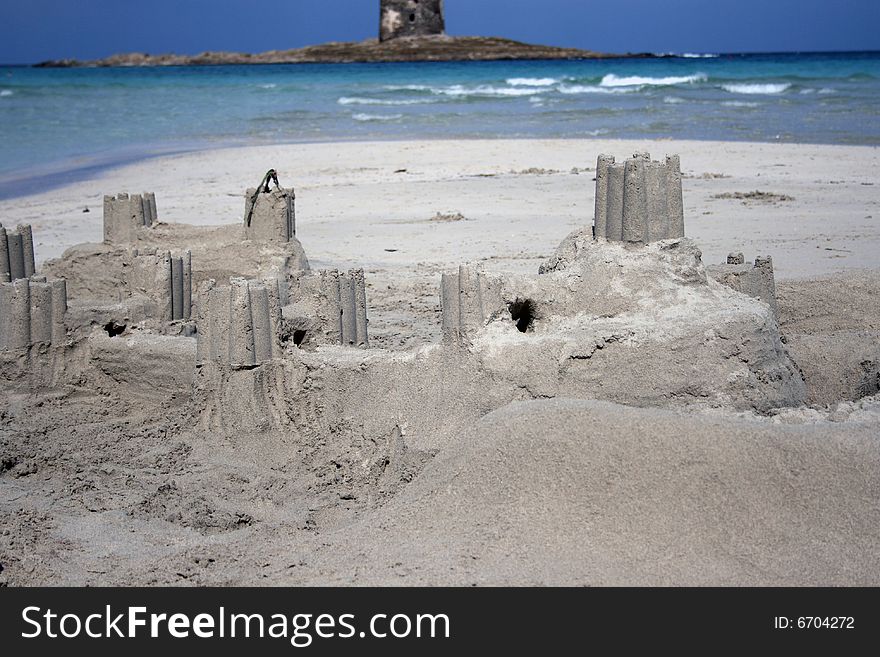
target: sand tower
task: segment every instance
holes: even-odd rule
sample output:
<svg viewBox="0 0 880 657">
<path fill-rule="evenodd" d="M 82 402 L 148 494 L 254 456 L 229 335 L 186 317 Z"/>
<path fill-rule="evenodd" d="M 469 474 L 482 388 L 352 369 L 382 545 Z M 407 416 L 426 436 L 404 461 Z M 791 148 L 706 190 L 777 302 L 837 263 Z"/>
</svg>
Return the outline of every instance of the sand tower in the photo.
<svg viewBox="0 0 880 657">
<path fill-rule="evenodd" d="M 612 241 L 620 241 L 632 244 L 646 244 L 660 240 L 681 238 L 685 237 L 680 162 L 678 155 L 669 156 L 662 162 L 652 161 L 649 153 L 636 153 L 632 158 L 617 164 L 613 156 L 599 155 L 597 165 L 594 236 Z"/>
<path fill-rule="evenodd" d="M 400 37 L 426 36 L 443 34 L 445 30 L 445 24 L 443 8 L 443 0 L 381 0 L 380 7 L 380 24 L 379 41 L 385 41 Z"/>
</svg>

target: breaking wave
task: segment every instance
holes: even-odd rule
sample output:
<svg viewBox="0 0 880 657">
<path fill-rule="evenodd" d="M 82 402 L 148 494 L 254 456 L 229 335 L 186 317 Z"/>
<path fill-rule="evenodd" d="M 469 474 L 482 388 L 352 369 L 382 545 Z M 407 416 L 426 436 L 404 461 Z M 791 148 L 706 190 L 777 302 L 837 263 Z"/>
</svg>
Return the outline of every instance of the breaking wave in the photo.
<svg viewBox="0 0 880 657">
<path fill-rule="evenodd" d="M 2 89 L 4 90 L 0 90 L 0 97 L 8 97 L 13 95 L 15 93 L 11 90 L 7 89 Z"/>
<path fill-rule="evenodd" d="M 614 74 L 605 75 L 600 82 L 600 86 L 605 87 L 657 86 L 671 86 L 685 84 L 691 84 L 697 82 L 704 82 L 708 79 L 704 73 L 698 73 L 687 76 L 651 77 L 634 76 L 621 77 Z"/>
<path fill-rule="evenodd" d="M 743 83 L 741 84 L 724 84 L 721 88 L 731 93 L 745 94 L 766 95 L 780 94 L 792 87 L 791 83 Z"/>
<path fill-rule="evenodd" d="M 442 97 L 463 99 L 470 98 L 498 98 L 535 96 L 548 90 L 548 85 L 527 85 L 505 87 L 501 86 L 483 85 L 474 86 L 456 85 L 434 87 L 419 85 L 386 86 L 383 90 L 391 92 L 417 92 L 430 93 L 428 97 L 399 99 L 366 97 L 340 97 L 337 102 L 342 105 L 406 105 L 429 104 L 438 102 Z"/>
<path fill-rule="evenodd" d="M 513 86 L 540 87 L 546 87 L 551 86 L 559 82 L 560 80 L 553 78 L 548 78 L 511 78 L 506 80 L 506 84 Z"/>
<path fill-rule="evenodd" d="M 454 85 L 449 87 L 437 89 L 432 91 L 439 94 L 456 97 L 468 96 L 483 97 L 508 97 L 531 96 L 543 93 L 544 90 L 539 88 L 519 88 L 497 87 L 486 85 L 470 88 L 459 85 Z"/>
</svg>

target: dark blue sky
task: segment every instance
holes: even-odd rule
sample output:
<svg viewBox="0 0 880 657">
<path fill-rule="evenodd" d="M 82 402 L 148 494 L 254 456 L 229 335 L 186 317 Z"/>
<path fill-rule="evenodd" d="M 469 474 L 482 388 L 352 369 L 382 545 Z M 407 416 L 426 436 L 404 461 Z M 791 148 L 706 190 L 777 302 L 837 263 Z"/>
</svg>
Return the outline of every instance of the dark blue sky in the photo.
<svg viewBox="0 0 880 657">
<path fill-rule="evenodd" d="M 447 30 L 452 35 L 502 36 L 537 43 L 578 47 L 609 52 L 725 52 L 819 50 L 880 50 L 880 0 L 593 0 L 446 0 Z M 94 58 L 127 51 L 195 53 L 206 50 L 259 51 L 290 48 L 333 40 L 344 41 L 374 37 L 377 31 L 379 0 L 95 0 L 0 0 L 0 63 L 28 63 L 53 58 Z"/>
</svg>

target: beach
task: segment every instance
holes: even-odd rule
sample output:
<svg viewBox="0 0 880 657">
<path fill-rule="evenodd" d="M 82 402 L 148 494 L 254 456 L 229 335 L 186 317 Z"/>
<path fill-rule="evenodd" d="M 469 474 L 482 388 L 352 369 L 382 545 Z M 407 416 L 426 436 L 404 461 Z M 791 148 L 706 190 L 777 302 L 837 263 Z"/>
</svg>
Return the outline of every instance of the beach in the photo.
<svg viewBox="0 0 880 657">
<path fill-rule="evenodd" d="M 51 10 L 24 4 L 5 13 L 0 42 L 0 593 L 3 643 L 17 654 L 42 643 L 105 638 L 173 650 L 181 641 L 272 641 L 279 649 L 382 641 L 384 649 L 491 642 L 520 651 L 624 636 L 629 629 L 703 647 L 733 628 L 742 644 L 845 639 L 865 645 L 872 590 L 880 581 L 880 2 L 708 3 L 445 2 L 440 0 L 300 2 L 258 8 L 240 0 L 154 3 L 66 3 Z M 733 614 L 706 597 L 735 598 Z"/>
<path fill-rule="evenodd" d="M 73 244 L 101 241 L 102 195 L 120 192 L 153 191 L 158 199 L 161 221 L 202 226 L 241 223 L 245 188 L 255 186 L 268 168 L 276 168 L 283 186 L 296 188 L 296 231 L 314 269 L 365 267 L 371 310 L 371 332 L 380 346 L 407 347 L 439 339 L 439 274 L 463 262 L 476 262 L 494 270 L 533 274 L 566 234 L 593 222 L 596 157 L 602 152 L 622 157 L 637 151 L 681 155 L 687 233 L 700 246 L 705 264 L 721 264 L 729 252 L 743 252 L 749 261 L 760 255 L 771 255 L 778 281 L 811 279 L 839 272 L 877 268 L 880 243 L 880 184 L 874 174 L 880 165 L 880 151 L 877 147 L 662 140 L 654 141 L 588 140 L 464 140 L 359 142 L 265 146 L 217 149 L 149 159 L 103 172 L 89 180 L 0 202 L 0 216 L 6 226 L 29 222 L 33 226 L 37 263 L 58 257 Z"/>
<path fill-rule="evenodd" d="M 729 142 L 530 139 L 351 142 L 213 149 L 143 160 L 73 183 L 0 201 L 3 224 L 31 223 L 38 271 L 72 273 L 68 286 L 94 275 L 111 291 L 98 301 L 70 295 L 65 342 L 3 353 L 4 407 L 0 443 L 0 509 L 8 519 L 0 536 L 1 582 L 14 585 L 328 585 L 824 585 L 877 584 L 878 376 L 880 197 L 874 176 L 880 155 L 876 147 Z M 101 242 L 104 194 L 155 192 L 159 221 L 136 239 L 162 245 L 178 224 L 223 228 L 239 242 L 247 187 L 255 186 L 271 166 L 285 188 L 295 188 L 296 235 L 313 270 L 364 268 L 369 349 L 326 344 L 301 350 L 289 328 L 283 354 L 254 368 L 208 366 L 197 345 L 209 331 L 204 260 L 214 238 L 193 238 L 193 322 L 157 322 L 123 297 L 125 284 L 88 258 L 131 263 L 129 250 L 105 244 L 64 252 L 77 244 Z M 555 281 L 544 304 L 579 288 L 583 300 L 519 334 L 503 309 L 480 328 L 451 339 L 441 301 L 441 276 L 468 262 L 528 290 L 539 267 L 559 267 L 573 234 L 591 235 L 598 154 L 681 156 L 686 239 L 639 247 L 594 243 L 572 263 L 585 269 L 537 276 Z M 731 252 L 773 258 L 778 310 L 706 279 L 704 265 L 720 264 Z M 229 252 L 230 268 L 251 272 L 284 252 L 271 244 L 245 241 Z M 283 266 L 279 275 L 290 281 L 301 275 Z"/>
<path fill-rule="evenodd" d="M 17 303 L 4 319 L 0 429 L 0 585 L 877 585 L 880 562 L 878 536 L 880 389 L 880 195 L 878 146 L 686 139 L 392 138 L 375 139 L 192 148 L 89 170 L 65 180 L 28 178 L 0 199 L 0 220 L 16 241 L 32 233 L 36 277 L 3 284 L 5 297 Z M 597 165 L 599 154 L 614 155 L 621 181 L 638 181 L 638 170 L 667 172 L 661 191 L 619 192 L 642 210 L 621 210 L 618 236 L 593 237 L 598 179 L 605 181 L 607 216 L 613 187 Z M 284 189 L 257 195 L 279 202 L 245 217 L 245 196 L 271 168 Z M 679 155 L 684 228 L 675 228 L 679 164 L 665 155 Z"/>
</svg>

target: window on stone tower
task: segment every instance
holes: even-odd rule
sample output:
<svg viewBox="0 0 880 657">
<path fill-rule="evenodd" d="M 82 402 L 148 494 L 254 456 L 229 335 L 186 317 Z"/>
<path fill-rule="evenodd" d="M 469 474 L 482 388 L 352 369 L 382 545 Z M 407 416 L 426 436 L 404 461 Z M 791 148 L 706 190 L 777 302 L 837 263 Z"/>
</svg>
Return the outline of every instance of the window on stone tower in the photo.
<svg viewBox="0 0 880 657">
<path fill-rule="evenodd" d="M 411 13 L 409 17 L 410 22 L 415 22 L 416 18 L 416 14 L 415 13 Z"/>
</svg>

